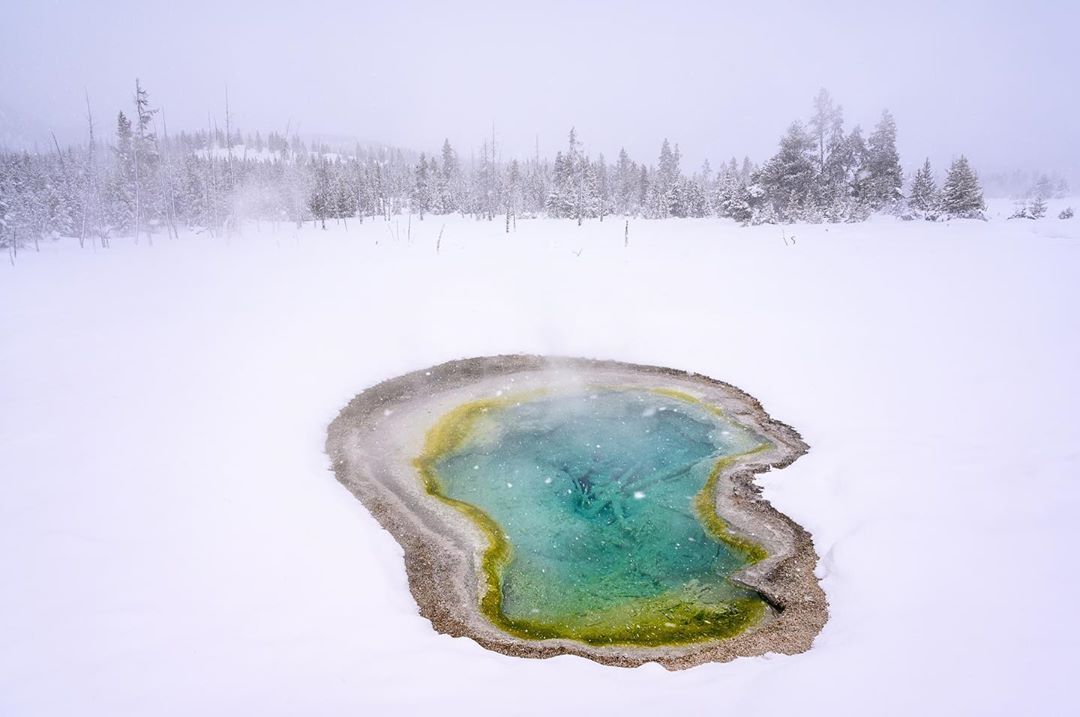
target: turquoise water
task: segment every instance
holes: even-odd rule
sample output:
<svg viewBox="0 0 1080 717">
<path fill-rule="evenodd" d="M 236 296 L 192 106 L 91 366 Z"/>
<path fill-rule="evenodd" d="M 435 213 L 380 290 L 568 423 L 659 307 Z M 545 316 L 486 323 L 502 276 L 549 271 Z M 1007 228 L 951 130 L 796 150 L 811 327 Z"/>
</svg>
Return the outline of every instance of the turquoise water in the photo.
<svg viewBox="0 0 1080 717">
<path fill-rule="evenodd" d="M 721 458 L 751 451 L 764 443 L 759 436 L 731 422 L 703 404 L 644 390 L 585 389 L 581 393 L 552 395 L 486 407 L 469 423 L 463 439 L 433 463 L 441 495 L 477 507 L 493 520 L 511 547 L 510 559 L 499 569 L 501 623 L 527 635 L 572 637 L 593 642 L 679 642 L 734 633 L 764 612 L 758 596 L 729 582 L 727 576 L 747 564 L 748 554 L 710 534 L 695 508 L 695 500 Z"/>
</svg>

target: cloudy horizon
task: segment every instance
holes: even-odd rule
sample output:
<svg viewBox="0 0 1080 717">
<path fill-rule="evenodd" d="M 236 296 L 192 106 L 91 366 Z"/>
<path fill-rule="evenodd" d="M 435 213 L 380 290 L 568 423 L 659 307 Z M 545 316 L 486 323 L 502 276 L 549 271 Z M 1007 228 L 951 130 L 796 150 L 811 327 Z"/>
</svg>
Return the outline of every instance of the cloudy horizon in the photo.
<svg viewBox="0 0 1080 717">
<path fill-rule="evenodd" d="M 465 157 L 494 131 L 503 157 L 532 155 L 536 142 L 546 156 L 563 147 L 567 130 L 574 125 L 589 151 L 613 157 L 622 146 L 642 161 L 653 161 L 664 137 L 681 146 L 685 169 L 747 155 L 759 163 L 770 157 L 789 122 L 808 118 L 817 89 L 825 87 L 844 108 L 845 122 L 869 132 L 885 107 L 896 116 L 905 170 L 930 157 L 939 168 L 963 152 L 984 172 L 1043 170 L 1076 177 L 1080 153 L 1075 131 L 1075 62 L 1067 53 L 1080 10 L 1038 1 L 1019 12 L 1012 3 L 910 3 L 903 11 L 854 3 L 771 3 L 770 12 L 704 2 L 574 4 L 560 1 L 537 6 L 468 1 L 444 5 L 416 2 L 342 7 L 327 2 L 220 5 L 199 0 L 179 6 L 122 1 L 89 8 L 71 0 L 20 4 L 7 12 L 9 26 L 17 30 L 0 48 L 0 64 L 6 68 L 0 102 L 9 137 L 30 133 L 40 143 L 51 129 L 64 141 L 78 141 L 84 131 L 85 93 L 89 95 L 100 133 L 109 131 L 117 111 L 129 109 L 135 77 L 140 77 L 154 105 L 164 108 L 171 132 L 224 124 L 224 87 L 229 86 L 232 125 L 247 131 L 293 131 L 433 151 L 448 137 Z"/>
</svg>

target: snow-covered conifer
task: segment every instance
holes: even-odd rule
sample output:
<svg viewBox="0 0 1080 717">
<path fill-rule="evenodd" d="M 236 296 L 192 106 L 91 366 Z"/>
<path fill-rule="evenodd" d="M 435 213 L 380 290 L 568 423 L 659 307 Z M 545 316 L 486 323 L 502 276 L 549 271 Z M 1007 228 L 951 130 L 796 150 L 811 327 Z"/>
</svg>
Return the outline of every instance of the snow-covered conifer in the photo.
<svg viewBox="0 0 1080 717">
<path fill-rule="evenodd" d="M 985 208 L 981 187 L 976 174 L 965 157 L 961 155 L 950 167 L 942 190 L 942 208 L 948 216 L 959 218 L 982 218 L 982 212 Z"/>
<path fill-rule="evenodd" d="M 426 156 L 422 152 L 415 169 L 415 182 L 412 190 L 411 203 L 412 210 L 418 213 L 422 222 L 426 213 L 431 211 L 433 202 L 433 195 L 432 178 Z"/>
<path fill-rule="evenodd" d="M 867 200 L 875 210 L 890 206 L 901 198 L 902 176 L 899 156 L 896 146 L 896 138 L 897 132 L 894 118 L 889 111 L 885 109 L 879 122 L 867 140 L 865 170 L 866 174 L 863 186 L 863 198 Z"/>
<path fill-rule="evenodd" d="M 928 157 L 922 166 L 915 174 L 910 187 L 908 199 L 909 206 L 927 218 L 932 218 L 938 209 L 940 198 L 937 187 Z"/>
<path fill-rule="evenodd" d="M 769 208 L 769 217 L 778 221 L 795 221 L 802 218 L 809 202 L 815 175 L 815 166 L 813 158 L 814 140 L 805 130 L 802 124 L 796 121 L 790 125 L 787 132 L 780 142 L 780 150 L 761 168 L 756 182 L 764 192 L 765 203 Z"/>
</svg>

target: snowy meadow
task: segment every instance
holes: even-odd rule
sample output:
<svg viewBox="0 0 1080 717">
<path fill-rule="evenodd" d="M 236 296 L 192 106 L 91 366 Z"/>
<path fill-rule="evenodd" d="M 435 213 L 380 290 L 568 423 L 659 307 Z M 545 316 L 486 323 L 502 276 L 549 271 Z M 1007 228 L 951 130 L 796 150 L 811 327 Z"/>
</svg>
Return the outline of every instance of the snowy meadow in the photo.
<svg viewBox="0 0 1080 717">
<path fill-rule="evenodd" d="M 1007 220 L 1011 204 L 991 204 L 988 220 L 907 221 L 879 215 L 859 224 L 738 225 L 725 219 L 567 221 L 521 218 L 509 234 L 502 222 L 447 217 L 375 219 L 364 223 L 249 224 L 217 237 L 186 232 L 148 244 L 117 237 L 107 249 L 69 239 L 43 242 L 0 270 L 0 565 L 0 714 L 337 714 L 344 713 L 545 714 L 562 705 L 587 714 L 698 713 L 715 704 L 744 715 L 792 712 L 835 715 L 937 713 L 992 714 L 1051 713 L 1068 703 L 1080 625 L 1072 607 L 1080 595 L 1071 552 L 1080 542 L 1080 419 L 1080 221 L 1056 219 L 1069 201 L 1054 200 L 1045 220 Z M 760 399 L 768 413 L 798 429 L 812 450 L 793 465 L 761 477 L 765 497 L 813 534 L 831 618 L 809 653 L 736 660 L 672 674 L 653 664 L 627 671 L 572 657 L 524 661 L 434 632 L 409 595 L 400 547 L 335 479 L 323 450 L 327 424 L 356 392 L 386 378 L 458 357 L 530 353 L 607 358 L 697 371 L 737 385 Z"/>
</svg>

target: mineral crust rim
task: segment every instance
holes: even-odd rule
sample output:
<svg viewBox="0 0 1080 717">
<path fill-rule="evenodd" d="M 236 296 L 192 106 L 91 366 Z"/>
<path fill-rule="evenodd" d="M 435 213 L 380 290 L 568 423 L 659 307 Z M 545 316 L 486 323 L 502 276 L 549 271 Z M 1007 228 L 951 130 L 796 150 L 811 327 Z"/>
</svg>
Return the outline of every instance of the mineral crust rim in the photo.
<svg viewBox="0 0 1080 717">
<path fill-rule="evenodd" d="M 755 398 L 731 385 L 705 376 L 667 368 L 588 359 L 523 355 L 507 355 L 457 360 L 388 380 L 358 394 L 330 424 L 326 446 L 337 479 L 348 488 L 403 547 L 410 588 L 420 610 L 437 631 L 454 636 L 467 636 L 489 649 L 509 655 L 540 658 L 572 653 L 605 664 L 629 667 L 655 661 L 672 670 L 771 652 L 794 654 L 807 650 L 827 619 L 827 600 L 813 573 L 818 559 L 809 533 L 764 500 L 753 480 L 756 474 L 789 465 L 809 449 L 794 429 L 769 417 Z M 412 461 L 421 451 L 427 428 L 458 404 L 506 392 L 584 382 L 677 390 L 713 405 L 772 442 L 770 448 L 736 460 L 719 473 L 716 510 L 733 532 L 766 547 L 768 557 L 733 574 L 730 578 L 757 591 L 774 609 L 771 617 L 730 638 L 675 646 L 649 647 L 626 645 L 594 646 L 565 639 L 525 640 L 499 630 L 480 612 L 480 598 L 485 588 L 480 562 L 488 540 L 467 516 L 427 496 Z"/>
</svg>

